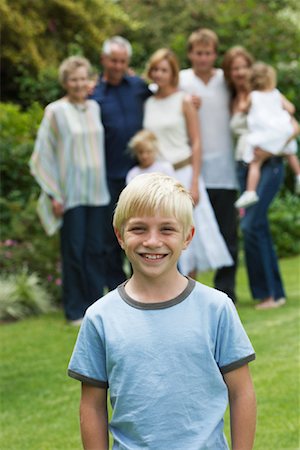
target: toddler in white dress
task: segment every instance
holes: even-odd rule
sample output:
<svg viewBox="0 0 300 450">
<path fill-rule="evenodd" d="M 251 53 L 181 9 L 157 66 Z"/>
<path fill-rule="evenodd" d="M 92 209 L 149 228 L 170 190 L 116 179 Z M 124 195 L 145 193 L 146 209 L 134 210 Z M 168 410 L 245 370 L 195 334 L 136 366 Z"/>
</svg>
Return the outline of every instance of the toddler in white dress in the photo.
<svg viewBox="0 0 300 450">
<path fill-rule="evenodd" d="M 300 194 L 300 165 L 297 156 L 297 141 L 294 139 L 299 132 L 299 125 L 292 116 L 295 111 L 294 105 L 283 96 L 276 87 L 276 72 L 272 67 L 264 63 L 258 62 L 253 67 L 250 79 L 252 90 L 249 95 L 248 102 L 248 113 L 247 120 L 249 132 L 247 135 L 243 158 L 244 162 L 249 163 L 249 167 L 246 190 L 236 202 L 235 205 L 238 208 L 244 208 L 255 204 L 259 199 L 256 190 L 260 177 L 260 170 L 263 163 L 271 154 L 275 156 L 286 156 L 290 165 L 296 176 L 296 192 Z M 256 147 L 264 150 L 261 157 L 256 156 L 254 151 Z"/>
</svg>

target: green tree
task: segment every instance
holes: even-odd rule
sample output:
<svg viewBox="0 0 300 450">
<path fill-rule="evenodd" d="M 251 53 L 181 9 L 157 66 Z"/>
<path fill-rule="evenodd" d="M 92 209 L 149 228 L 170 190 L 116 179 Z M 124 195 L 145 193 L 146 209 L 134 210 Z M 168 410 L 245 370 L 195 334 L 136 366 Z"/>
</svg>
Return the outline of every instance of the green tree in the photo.
<svg viewBox="0 0 300 450">
<path fill-rule="evenodd" d="M 23 84 L 23 92 L 36 83 L 44 88 L 53 76 L 53 71 L 64 58 L 72 54 L 83 54 L 95 64 L 98 62 L 100 49 L 104 39 L 109 35 L 119 33 L 125 28 L 131 29 L 134 25 L 127 15 L 114 1 L 104 0 L 0 0 L 1 29 L 4 40 L 2 47 L 1 62 L 1 80 L 5 87 L 2 91 L 4 100 L 20 100 L 20 85 L 22 97 L 22 82 Z M 33 97 L 31 101 L 39 99 Z"/>
<path fill-rule="evenodd" d="M 298 0 L 208 0 L 183 0 L 179 1 L 169 0 L 120 0 L 117 4 L 139 25 L 127 32 L 134 48 L 133 65 L 138 67 L 141 72 L 147 59 L 152 52 L 161 47 L 171 47 L 179 57 L 182 66 L 188 66 L 186 55 L 186 42 L 190 33 L 199 28 L 206 27 L 214 29 L 220 38 L 219 57 L 218 62 L 221 63 L 223 55 L 227 49 L 234 45 L 243 45 L 257 58 L 273 65 L 279 70 L 279 86 L 282 90 L 297 106 L 300 113 L 300 91 L 299 87 L 300 73 L 299 57 L 300 39 L 300 4 Z"/>
</svg>

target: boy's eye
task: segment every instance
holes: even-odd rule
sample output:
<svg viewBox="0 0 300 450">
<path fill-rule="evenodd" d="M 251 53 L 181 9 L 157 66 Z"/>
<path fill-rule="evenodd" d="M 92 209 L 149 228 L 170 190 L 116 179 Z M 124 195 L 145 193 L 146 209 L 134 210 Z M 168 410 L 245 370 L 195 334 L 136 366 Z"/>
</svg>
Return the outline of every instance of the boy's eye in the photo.
<svg viewBox="0 0 300 450">
<path fill-rule="evenodd" d="M 174 232 L 175 231 L 176 231 L 174 227 L 169 227 L 170 226 L 166 227 L 163 227 L 161 231 L 165 234 L 170 234 Z"/>
<path fill-rule="evenodd" d="M 141 226 L 133 226 L 135 227 L 130 227 L 128 231 L 138 234 L 140 234 L 144 232 L 145 230 L 145 228 Z"/>
</svg>

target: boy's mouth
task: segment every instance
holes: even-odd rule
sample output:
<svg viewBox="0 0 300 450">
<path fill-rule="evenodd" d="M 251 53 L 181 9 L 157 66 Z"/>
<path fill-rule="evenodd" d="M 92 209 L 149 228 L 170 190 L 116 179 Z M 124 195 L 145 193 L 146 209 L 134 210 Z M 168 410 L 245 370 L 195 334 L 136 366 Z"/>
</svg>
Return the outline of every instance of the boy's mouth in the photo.
<svg viewBox="0 0 300 450">
<path fill-rule="evenodd" d="M 146 259 L 151 260 L 157 260 L 162 259 L 167 255 L 163 254 L 154 254 L 142 253 L 141 256 Z"/>
</svg>

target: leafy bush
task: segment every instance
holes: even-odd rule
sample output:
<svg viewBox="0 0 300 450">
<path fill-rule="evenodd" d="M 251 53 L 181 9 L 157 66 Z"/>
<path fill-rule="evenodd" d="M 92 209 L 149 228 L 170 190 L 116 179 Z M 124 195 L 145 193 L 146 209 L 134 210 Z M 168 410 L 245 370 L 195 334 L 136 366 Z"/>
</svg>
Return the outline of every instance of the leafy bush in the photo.
<svg viewBox="0 0 300 450">
<path fill-rule="evenodd" d="M 0 272 L 6 275 L 14 274 L 25 268 L 30 272 L 34 272 L 38 274 L 40 282 L 47 291 L 53 301 L 57 304 L 60 302 L 61 292 L 61 269 L 58 236 L 50 238 L 45 235 L 36 217 L 34 205 L 35 201 L 30 204 L 32 208 L 30 224 L 35 224 L 35 232 L 32 226 L 27 227 L 25 222 L 20 221 L 20 234 L 17 228 L 12 228 L 12 237 L 16 236 L 20 239 L 12 238 L 0 242 Z M 28 228 L 31 228 L 31 235 Z M 24 214 L 30 214 L 26 211 Z M 23 239 L 19 238 L 23 235 Z"/>
<path fill-rule="evenodd" d="M 2 131 L 2 138 L 0 146 L 2 156 L 0 164 L 2 179 L 0 190 L 1 224 L 0 263 L 1 271 L 5 274 L 14 274 L 22 268 L 27 267 L 29 272 L 36 272 L 39 276 L 41 282 L 55 301 L 59 301 L 61 286 L 58 236 L 49 238 L 45 234 L 37 217 L 36 210 L 36 202 L 40 189 L 29 171 L 28 161 L 32 153 L 37 129 L 42 118 L 43 110 L 36 102 L 26 111 L 21 111 L 19 106 L 11 104 L 0 104 L 0 123 Z"/>
<path fill-rule="evenodd" d="M 38 275 L 34 273 L 29 274 L 27 270 L 24 270 L 17 274 L 13 274 L 6 276 L 1 276 L 0 281 L 0 320 L 22 319 L 27 316 L 48 312 L 54 309 L 52 305 L 51 306 L 50 296 L 40 282 Z"/>
<path fill-rule="evenodd" d="M 1 159 L 0 163 L 0 167 L 2 178 L 0 189 L 1 223 L 2 239 L 10 238 L 11 228 L 11 221 L 15 214 L 24 208 L 32 194 L 37 195 L 39 188 L 30 174 L 28 163 L 31 154 L 33 150 L 35 136 L 44 110 L 36 103 L 31 106 L 27 111 L 21 111 L 18 105 L 1 103 L 0 106 L 0 125 L 2 133 L 2 138 L 0 142 Z"/>
<path fill-rule="evenodd" d="M 40 70 L 37 75 L 33 75 L 28 69 L 19 66 L 19 75 L 15 77 L 15 81 L 19 88 L 19 100 L 22 105 L 27 107 L 32 104 L 32 99 L 45 106 L 61 97 L 63 93 L 63 90 L 58 81 L 58 71 L 57 67 L 49 66 Z"/>
<path fill-rule="evenodd" d="M 284 196 L 278 196 L 271 206 L 269 216 L 271 230 L 278 255 L 282 257 L 300 254 L 300 198 L 294 195 L 289 192 L 285 192 Z"/>
</svg>

